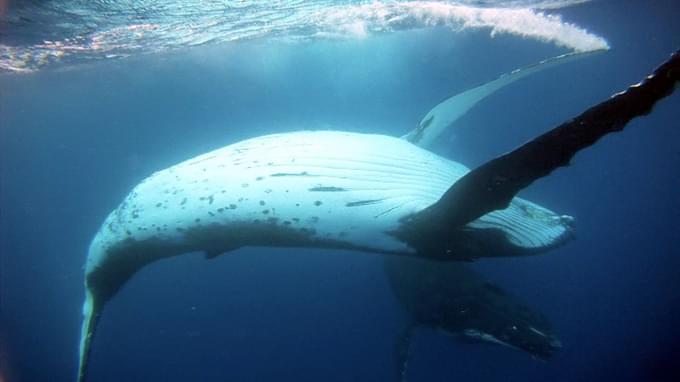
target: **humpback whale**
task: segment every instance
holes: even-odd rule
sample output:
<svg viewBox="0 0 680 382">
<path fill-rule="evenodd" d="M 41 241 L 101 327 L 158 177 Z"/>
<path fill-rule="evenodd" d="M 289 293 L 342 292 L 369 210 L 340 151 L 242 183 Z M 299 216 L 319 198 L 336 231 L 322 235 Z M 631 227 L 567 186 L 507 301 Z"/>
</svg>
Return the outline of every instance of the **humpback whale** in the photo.
<svg viewBox="0 0 680 382">
<path fill-rule="evenodd" d="M 138 184 L 105 220 L 91 242 L 85 267 L 85 295 L 77 381 L 86 379 L 87 361 L 96 327 L 104 306 L 139 269 L 160 259 L 202 250 L 209 258 L 248 245 L 341 248 L 446 261 L 469 260 L 484 257 L 521 255 L 541 252 L 560 244 L 570 237 L 572 219 L 515 196 L 522 189 L 560 167 L 566 166 L 577 152 L 593 144 L 605 135 L 623 129 L 632 118 L 650 113 L 657 101 L 671 94 L 680 78 L 680 53 L 676 53 L 641 82 L 618 94 L 525 144 L 472 170 L 417 146 L 415 137 L 424 137 L 439 118 L 432 118 L 419 126 L 419 131 L 403 139 L 375 134 L 364 134 L 335 131 L 302 131 L 257 137 L 206 153 L 153 174 Z"/>
<path fill-rule="evenodd" d="M 553 333 L 550 323 L 546 317 L 540 313 L 533 311 L 526 305 L 461 262 L 437 262 L 407 257 L 385 256 L 384 265 L 391 289 L 408 316 L 407 322 L 397 339 L 394 353 L 396 372 L 399 381 L 406 381 L 408 361 L 412 351 L 411 342 L 417 328 L 425 327 L 437 330 L 465 343 L 487 343 L 500 345 L 526 352 L 536 359 L 546 360 L 550 358 L 554 350 L 561 347 L 561 343 Z"/>
</svg>

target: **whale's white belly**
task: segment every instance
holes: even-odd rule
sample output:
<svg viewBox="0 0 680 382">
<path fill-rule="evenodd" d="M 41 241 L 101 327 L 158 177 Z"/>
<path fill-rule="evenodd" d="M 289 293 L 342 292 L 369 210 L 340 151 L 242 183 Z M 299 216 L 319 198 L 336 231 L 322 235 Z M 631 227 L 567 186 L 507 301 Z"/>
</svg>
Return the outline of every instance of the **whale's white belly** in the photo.
<svg viewBox="0 0 680 382">
<path fill-rule="evenodd" d="M 91 244 L 87 270 L 92 270 L 109 256 L 116 256 L 111 249 L 126 243 L 161 242 L 175 250 L 202 250 L 220 252 L 246 245 L 309 245 L 352 248 L 372 251 L 410 254 L 415 251 L 393 235 L 403 217 L 420 211 L 436 202 L 453 183 L 469 171 L 465 166 L 440 157 L 401 139 L 388 136 L 331 131 L 304 131 L 259 137 L 236 143 L 189 160 L 153 174 L 133 189 L 121 205 L 111 213 Z M 529 249 L 550 246 L 568 230 L 561 217 L 535 204 L 516 198 L 508 209 L 490 213 L 468 225 L 474 229 L 494 228 L 503 231 L 513 245 Z M 158 258 L 166 255 L 155 253 L 147 256 Z"/>
<path fill-rule="evenodd" d="M 456 180 L 469 170 L 464 166 L 437 156 L 401 139 L 387 136 L 327 131 L 308 131 L 264 136 L 240 142 L 197 157 L 156 173 L 139 184 L 107 219 L 92 245 L 105 248 L 126 240 L 142 241 L 151 238 L 182 242 L 188 232 L 198 227 L 244 225 L 270 225 L 300 232 L 313 240 L 345 243 L 349 246 L 386 252 L 410 252 L 409 248 L 388 233 L 398 227 L 400 218 L 419 211 L 435 202 Z"/>
</svg>

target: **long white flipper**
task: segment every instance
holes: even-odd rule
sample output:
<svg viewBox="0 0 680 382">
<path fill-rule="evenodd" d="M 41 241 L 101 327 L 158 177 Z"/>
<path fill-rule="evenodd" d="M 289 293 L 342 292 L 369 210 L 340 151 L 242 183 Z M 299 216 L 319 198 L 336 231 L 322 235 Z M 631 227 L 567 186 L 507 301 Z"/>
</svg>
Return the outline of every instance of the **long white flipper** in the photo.
<svg viewBox="0 0 680 382">
<path fill-rule="evenodd" d="M 570 53 L 557 56 L 541 61 L 537 63 L 502 75 L 497 79 L 455 95 L 441 102 L 428 112 L 415 129 L 401 137 L 412 143 L 422 147 L 427 147 L 438 138 L 440 134 L 471 109 L 475 105 L 496 91 L 520 79 L 543 70 L 576 60 L 604 50 L 599 50 L 583 53 Z"/>
</svg>

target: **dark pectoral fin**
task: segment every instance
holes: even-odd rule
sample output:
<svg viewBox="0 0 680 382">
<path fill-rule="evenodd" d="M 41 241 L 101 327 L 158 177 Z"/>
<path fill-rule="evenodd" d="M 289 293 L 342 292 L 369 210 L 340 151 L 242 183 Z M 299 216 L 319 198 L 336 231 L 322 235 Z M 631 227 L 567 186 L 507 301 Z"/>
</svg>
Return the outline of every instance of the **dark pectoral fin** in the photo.
<svg viewBox="0 0 680 382">
<path fill-rule="evenodd" d="M 677 51 L 663 64 L 641 82 L 599 104 L 592 107 L 580 115 L 519 147 L 511 152 L 494 159 L 468 173 L 453 185 L 438 202 L 412 219 L 416 220 L 425 219 L 432 225 L 432 220 L 437 220 L 451 229 L 462 226 L 492 211 L 506 208 L 515 195 L 534 181 L 548 175 L 557 168 L 568 165 L 572 157 L 579 151 L 592 145 L 605 135 L 622 130 L 629 121 L 636 117 L 649 114 L 656 102 L 671 94 L 680 80 L 680 51 Z"/>
<path fill-rule="evenodd" d="M 413 335 L 416 327 L 414 323 L 410 321 L 402 330 L 399 334 L 396 340 L 394 353 L 395 365 L 395 381 L 402 382 L 407 382 L 407 376 L 408 364 L 411 352 Z"/>
</svg>

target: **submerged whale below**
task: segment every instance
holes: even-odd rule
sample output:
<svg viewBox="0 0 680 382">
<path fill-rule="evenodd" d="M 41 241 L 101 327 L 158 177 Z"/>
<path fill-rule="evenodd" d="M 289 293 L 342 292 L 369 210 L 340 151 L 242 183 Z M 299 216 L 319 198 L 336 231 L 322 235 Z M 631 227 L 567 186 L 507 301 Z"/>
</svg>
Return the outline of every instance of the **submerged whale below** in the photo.
<svg viewBox="0 0 680 382">
<path fill-rule="evenodd" d="M 385 256 L 384 263 L 390 286 L 395 296 L 407 314 L 407 322 L 397 339 L 395 346 L 396 376 L 399 381 L 407 381 L 408 361 L 412 351 L 412 340 L 417 328 L 424 327 L 434 329 L 466 343 L 484 343 L 495 344 L 526 352 L 536 359 L 547 360 L 562 345 L 553 332 L 549 320 L 542 314 L 531 310 L 531 308 L 463 263 L 454 261 L 443 263 L 414 258 L 391 256 Z"/>
<path fill-rule="evenodd" d="M 80 349 L 79 382 L 85 379 L 88 356 L 98 320 L 104 306 L 136 271 L 157 260 L 194 251 L 204 251 L 209 258 L 247 245 L 340 248 L 447 261 L 537 253 L 558 245 L 570 236 L 572 219 L 514 196 L 523 188 L 557 168 L 568 164 L 574 154 L 610 132 L 621 130 L 632 118 L 649 113 L 656 102 L 671 93 L 680 79 L 680 54 L 676 53 L 645 80 L 522 146 L 471 171 L 462 165 L 438 156 L 418 146 L 419 141 L 443 126 L 436 115 L 425 119 L 416 130 L 402 139 L 383 135 L 328 131 L 305 131 L 257 137 L 210 152 L 155 173 L 140 183 L 106 219 L 90 245 L 85 271 L 86 294 Z M 455 105 L 471 107 L 476 102 L 462 96 Z M 482 97 L 495 89 L 482 86 Z"/>
</svg>

